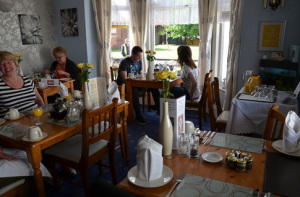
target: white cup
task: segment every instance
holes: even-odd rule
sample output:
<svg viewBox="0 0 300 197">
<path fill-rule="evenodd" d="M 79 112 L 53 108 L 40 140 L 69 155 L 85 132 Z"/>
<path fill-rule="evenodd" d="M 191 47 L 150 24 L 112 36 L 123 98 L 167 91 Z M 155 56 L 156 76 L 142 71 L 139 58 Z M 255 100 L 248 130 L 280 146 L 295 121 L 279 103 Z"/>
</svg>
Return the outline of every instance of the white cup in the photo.
<svg viewBox="0 0 300 197">
<path fill-rule="evenodd" d="M 134 79 L 134 73 L 130 73 L 129 72 L 128 77 L 132 79 L 133 77 Z"/>
<path fill-rule="evenodd" d="M 9 110 L 9 111 L 6 115 L 8 118 L 12 120 L 15 119 L 19 118 L 20 116 L 18 109 L 12 108 L 10 109 Z"/>
<path fill-rule="evenodd" d="M 81 98 L 81 94 L 79 90 L 74 90 L 73 95 L 74 98 Z"/>
<path fill-rule="evenodd" d="M 191 134 L 194 133 L 195 129 L 194 123 L 191 121 L 185 121 L 185 133 Z"/>
<path fill-rule="evenodd" d="M 178 76 L 181 76 L 182 74 L 182 70 L 179 70 L 177 73 Z"/>
<path fill-rule="evenodd" d="M 44 82 L 38 82 L 38 84 L 39 88 L 43 89 L 46 88 L 46 83 Z"/>
<path fill-rule="evenodd" d="M 40 127 L 36 126 L 31 126 L 29 129 L 28 135 L 28 139 L 32 140 L 36 140 L 42 138 L 42 133 Z"/>
</svg>

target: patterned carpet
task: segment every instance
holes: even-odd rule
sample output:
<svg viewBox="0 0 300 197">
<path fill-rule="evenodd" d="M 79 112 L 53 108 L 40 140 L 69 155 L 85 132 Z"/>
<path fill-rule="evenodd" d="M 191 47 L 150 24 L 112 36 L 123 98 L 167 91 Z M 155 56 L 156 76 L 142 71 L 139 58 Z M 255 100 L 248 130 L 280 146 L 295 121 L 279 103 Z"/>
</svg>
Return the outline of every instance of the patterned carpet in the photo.
<svg viewBox="0 0 300 197">
<path fill-rule="evenodd" d="M 154 112 L 145 112 L 144 115 L 145 118 L 148 123 L 147 125 L 140 125 L 135 122 L 128 124 L 129 153 L 130 157 L 130 166 L 131 167 L 127 168 L 124 161 L 121 156 L 120 149 L 116 153 L 116 165 L 117 169 L 118 181 L 121 182 L 127 175 L 128 170 L 132 168 L 132 167 L 136 165 L 136 147 L 138 139 L 145 135 L 157 141 L 159 137 L 158 130 L 159 132 L 159 116 Z M 67 183 L 60 184 L 60 191 L 55 191 L 51 185 L 45 184 L 46 188 L 46 192 L 48 197 L 80 197 L 84 196 L 83 189 Z M 90 183 L 97 179 L 107 182 L 112 183 L 111 178 L 110 172 L 108 168 L 103 167 L 104 174 L 102 175 L 99 174 L 98 167 L 94 165 L 89 169 L 90 175 Z M 208 117 L 206 121 L 207 122 L 203 122 L 203 130 L 209 130 L 209 123 Z M 197 111 L 186 111 L 186 116 L 196 116 Z M 78 182 L 81 180 L 79 172 L 73 179 Z M 191 119 L 187 118 L 187 120 L 192 120 L 197 128 L 198 126 L 198 119 Z"/>
</svg>

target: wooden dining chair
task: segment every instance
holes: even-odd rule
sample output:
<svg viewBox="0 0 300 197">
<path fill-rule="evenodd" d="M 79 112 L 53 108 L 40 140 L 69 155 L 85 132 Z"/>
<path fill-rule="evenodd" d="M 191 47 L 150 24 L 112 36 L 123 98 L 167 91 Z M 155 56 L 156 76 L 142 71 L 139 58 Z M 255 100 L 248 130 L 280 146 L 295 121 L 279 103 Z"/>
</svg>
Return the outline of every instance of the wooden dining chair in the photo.
<svg viewBox="0 0 300 197">
<path fill-rule="evenodd" d="M 95 163 L 99 164 L 99 169 L 101 173 L 102 159 L 108 155 L 109 161 L 109 165 L 112 177 L 113 183 L 117 185 L 117 180 L 115 164 L 115 147 L 116 135 L 117 115 L 116 110 L 118 99 L 114 98 L 112 103 L 103 107 L 93 110 L 84 110 L 82 117 L 82 133 L 71 137 L 49 148 L 44 151 L 45 158 L 50 167 L 51 173 L 54 179 L 54 183 L 57 183 L 57 178 L 84 188 L 86 196 L 89 196 L 89 187 L 88 168 Z M 62 166 L 69 167 L 79 170 L 81 173 L 82 185 L 57 174 L 55 166 L 55 163 L 60 163 Z"/>
<path fill-rule="evenodd" d="M 274 141 L 280 139 L 282 139 L 283 128 L 285 123 L 286 115 L 285 115 L 279 111 L 278 112 L 279 106 L 277 105 L 273 105 L 269 110 L 267 120 L 265 126 L 263 135 L 263 139 Z"/>
<path fill-rule="evenodd" d="M 218 131 L 225 130 L 226 128 L 227 122 L 229 117 L 230 111 L 223 111 L 222 108 L 220 99 L 219 88 L 219 81 L 217 77 L 214 77 L 214 80 L 211 82 L 207 82 L 207 97 L 209 113 L 210 122 L 211 130 L 214 131 Z M 215 111 L 214 106 L 216 106 L 216 114 Z"/>
<path fill-rule="evenodd" d="M 211 81 L 211 78 L 213 70 L 210 70 L 209 72 L 205 74 L 204 81 L 204 85 L 202 90 L 202 94 L 200 99 L 199 102 L 194 102 L 186 101 L 186 108 L 196 108 L 198 112 L 198 116 L 197 117 L 193 116 L 187 116 L 187 118 L 197 118 L 198 120 L 200 130 L 202 130 L 202 118 L 205 122 L 206 120 L 206 114 L 207 94 L 207 90 L 206 83 Z"/>
</svg>

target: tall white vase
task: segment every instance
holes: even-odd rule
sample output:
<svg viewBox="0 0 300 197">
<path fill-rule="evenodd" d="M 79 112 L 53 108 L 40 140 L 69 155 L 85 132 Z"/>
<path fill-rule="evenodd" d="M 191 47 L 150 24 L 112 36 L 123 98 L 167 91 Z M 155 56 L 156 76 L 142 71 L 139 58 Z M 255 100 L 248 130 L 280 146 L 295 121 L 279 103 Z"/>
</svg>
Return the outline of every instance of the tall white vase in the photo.
<svg viewBox="0 0 300 197">
<path fill-rule="evenodd" d="M 154 61 L 149 61 L 147 72 L 146 79 L 149 80 L 153 80 L 154 78 Z"/>
<path fill-rule="evenodd" d="M 160 142 L 163 147 L 163 157 L 167 159 L 171 159 L 172 157 L 173 136 L 173 127 L 169 116 L 168 103 L 169 102 L 165 101 L 163 103 L 163 113 L 162 118 L 160 124 L 159 130 L 159 134 Z"/>
<path fill-rule="evenodd" d="M 88 82 L 84 82 L 84 88 L 83 103 L 84 109 L 85 109 L 89 110 L 93 108 L 93 104 L 89 91 L 88 86 Z"/>
</svg>

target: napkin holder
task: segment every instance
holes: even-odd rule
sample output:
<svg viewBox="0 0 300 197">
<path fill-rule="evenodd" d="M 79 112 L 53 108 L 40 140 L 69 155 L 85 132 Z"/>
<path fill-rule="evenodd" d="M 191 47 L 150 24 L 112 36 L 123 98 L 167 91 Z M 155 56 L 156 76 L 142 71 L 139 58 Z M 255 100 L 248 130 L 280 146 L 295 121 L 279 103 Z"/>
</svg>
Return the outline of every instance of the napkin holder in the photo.
<svg viewBox="0 0 300 197">
<path fill-rule="evenodd" d="M 289 111 L 286 117 L 285 124 L 283 130 L 283 151 L 288 152 L 294 152 L 298 150 L 299 150 L 300 132 L 300 119 L 298 116 L 294 111 Z"/>
</svg>

